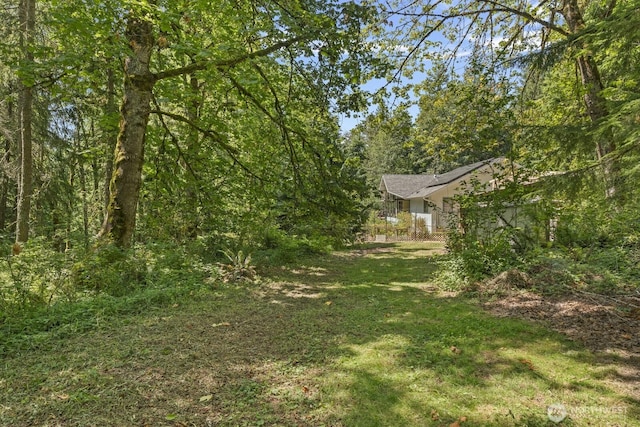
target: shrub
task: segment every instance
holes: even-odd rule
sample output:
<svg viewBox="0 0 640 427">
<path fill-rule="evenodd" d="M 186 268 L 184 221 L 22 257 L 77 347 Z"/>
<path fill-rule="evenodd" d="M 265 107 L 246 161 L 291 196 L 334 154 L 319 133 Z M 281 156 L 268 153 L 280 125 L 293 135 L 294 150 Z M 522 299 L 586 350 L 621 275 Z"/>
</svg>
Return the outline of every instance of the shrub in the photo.
<svg viewBox="0 0 640 427">
<path fill-rule="evenodd" d="M 230 263 L 220 265 L 222 273 L 222 279 L 225 283 L 232 282 L 243 282 L 252 283 L 256 281 L 257 275 L 254 267 L 251 263 L 252 259 L 251 254 L 246 253 L 241 250 L 237 252 L 227 249 L 229 250 L 222 251 Z"/>
<path fill-rule="evenodd" d="M 295 235 L 289 235 L 277 229 L 273 229 L 266 232 L 261 249 L 255 253 L 255 259 L 260 264 L 275 265 L 292 263 L 301 258 L 315 254 L 326 253 L 332 250 L 334 241 L 331 237 L 316 236 L 310 237 Z"/>
<path fill-rule="evenodd" d="M 147 269 L 145 259 L 137 256 L 134 250 L 125 251 L 111 244 L 106 243 L 98 246 L 85 255 L 81 260 L 73 264 L 71 272 L 71 287 L 77 291 L 103 292 L 115 296 L 122 296 L 145 284 Z"/>
<path fill-rule="evenodd" d="M 4 268 L 0 270 L 0 308 L 7 310 L 18 309 L 22 310 L 47 305 L 59 295 L 64 294 L 69 273 L 67 260 L 68 254 L 55 251 L 45 239 L 35 238 L 20 247 L 20 253 L 12 256 L 9 249 L 4 258 Z"/>
<path fill-rule="evenodd" d="M 447 245 L 452 261 L 453 274 L 468 283 L 478 281 L 488 277 L 497 275 L 507 270 L 524 266 L 528 260 L 534 258 L 549 235 L 549 223 L 554 214 L 554 208 L 534 199 L 523 191 L 523 187 L 512 184 L 505 189 L 488 193 L 480 191 L 477 196 L 472 193 L 459 196 L 455 199 L 460 208 L 461 215 L 451 215 L 448 230 Z"/>
</svg>

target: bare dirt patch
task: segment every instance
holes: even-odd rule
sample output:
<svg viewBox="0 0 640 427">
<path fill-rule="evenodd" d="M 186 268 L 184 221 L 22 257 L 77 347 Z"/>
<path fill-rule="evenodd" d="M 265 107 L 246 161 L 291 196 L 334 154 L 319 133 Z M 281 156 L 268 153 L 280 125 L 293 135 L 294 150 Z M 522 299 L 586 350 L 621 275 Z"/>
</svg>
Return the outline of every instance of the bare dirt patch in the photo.
<svg viewBox="0 0 640 427">
<path fill-rule="evenodd" d="M 640 400 L 640 315 L 640 295 L 607 296 L 566 288 L 562 293 L 546 295 L 529 289 L 533 286 L 531 279 L 523 273 L 513 269 L 483 284 L 478 288 L 483 300 L 482 306 L 494 315 L 501 317 L 521 318 L 542 323 L 551 329 L 563 334 L 572 340 L 580 343 L 593 352 L 597 362 L 603 365 L 616 364 L 616 368 L 610 379 L 634 398 Z"/>
</svg>

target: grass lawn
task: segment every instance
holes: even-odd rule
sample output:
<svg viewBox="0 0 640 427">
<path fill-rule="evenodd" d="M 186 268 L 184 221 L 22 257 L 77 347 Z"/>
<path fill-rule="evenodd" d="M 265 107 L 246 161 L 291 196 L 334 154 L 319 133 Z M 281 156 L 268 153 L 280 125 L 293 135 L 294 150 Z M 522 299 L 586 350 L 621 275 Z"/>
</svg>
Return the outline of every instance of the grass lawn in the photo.
<svg viewBox="0 0 640 427">
<path fill-rule="evenodd" d="M 640 405 L 615 385 L 619 369 L 614 358 L 607 364 L 598 363 L 590 352 L 539 325 L 489 315 L 469 298 L 439 291 L 430 281 L 438 265 L 430 258 L 439 248 L 429 244 L 394 244 L 305 259 L 294 265 L 263 270 L 261 285 L 216 285 L 168 300 L 136 302 L 142 308 L 117 315 L 92 313 L 92 327 L 77 328 L 78 333 L 59 333 L 64 324 L 19 342 L 2 336 L 3 353 L 0 359 L 0 426 L 452 426 L 554 426 L 547 414 L 547 406 L 561 404 L 568 415 L 560 425 L 640 426 Z"/>
</svg>

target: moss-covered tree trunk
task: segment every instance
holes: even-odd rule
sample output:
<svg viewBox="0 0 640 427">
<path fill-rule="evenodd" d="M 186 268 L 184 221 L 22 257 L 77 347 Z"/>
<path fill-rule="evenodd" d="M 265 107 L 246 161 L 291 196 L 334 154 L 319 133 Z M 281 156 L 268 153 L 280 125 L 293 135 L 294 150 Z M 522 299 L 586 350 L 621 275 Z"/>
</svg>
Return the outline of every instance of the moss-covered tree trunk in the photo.
<svg viewBox="0 0 640 427">
<path fill-rule="evenodd" d="M 4 230 L 7 222 L 7 218 L 6 214 L 8 201 L 9 187 L 9 178 L 5 172 L 3 172 L 2 175 L 0 187 L 0 230 Z M 10 142 L 8 138 L 5 141 L 4 148 L 3 163 L 9 163 L 10 159 Z"/>
<path fill-rule="evenodd" d="M 110 238 L 116 245 L 125 248 L 130 246 L 135 228 L 137 205 L 140 193 L 146 131 L 150 112 L 150 104 L 155 79 L 149 68 L 150 60 L 154 44 L 152 24 L 145 20 L 132 16 L 127 23 L 127 36 L 132 52 L 125 60 L 124 73 L 123 99 L 121 109 L 120 127 L 114 157 L 114 168 L 110 184 L 110 198 L 100 236 Z"/>
<path fill-rule="evenodd" d="M 103 222 L 106 215 L 110 201 L 110 185 L 113 174 L 113 162 L 114 144 L 117 139 L 117 129 L 109 123 L 106 130 L 105 142 L 106 150 L 104 185 L 103 193 L 104 197 L 104 213 Z M 117 114 L 117 107 L 115 99 L 115 77 L 112 69 L 107 69 L 107 100 L 105 110 L 108 116 Z"/>
</svg>

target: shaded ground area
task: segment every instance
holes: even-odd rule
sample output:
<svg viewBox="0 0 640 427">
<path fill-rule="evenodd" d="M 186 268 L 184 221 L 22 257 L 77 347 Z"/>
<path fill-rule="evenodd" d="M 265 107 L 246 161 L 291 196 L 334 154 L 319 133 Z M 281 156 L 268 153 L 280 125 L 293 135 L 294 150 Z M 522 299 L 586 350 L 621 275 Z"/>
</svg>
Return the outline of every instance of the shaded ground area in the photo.
<svg viewBox="0 0 640 427">
<path fill-rule="evenodd" d="M 550 426 L 546 407 L 560 402 L 568 410 L 564 425 L 639 426 L 640 406 L 631 391 L 632 379 L 621 377 L 630 365 L 618 357 L 604 361 L 560 335 L 527 321 L 490 315 L 467 298 L 439 292 L 431 281 L 438 265 L 429 259 L 438 248 L 404 244 L 376 247 L 301 260 L 290 266 L 276 267 L 261 272 L 264 279 L 259 285 L 220 285 L 195 291 L 186 298 L 146 308 L 138 314 L 109 318 L 96 315 L 95 328 L 78 335 L 57 336 L 55 330 L 34 339 L 29 347 L 16 347 L 0 361 L 0 425 L 15 426 L 417 426 L 526 426 Z"/>
<path fill-rule="evenodd" d="M 485 301 L 482 305 L 493 314 L 502 317 L 514 317 L 538 322 L 580 343 L 593 352 L 600 363 L 607 363 L 614 360 L 621 364 L 618 374 L 626 392 L 640 401 L 640 296 L 630 295 L 608 296 L 565 288 L 562 294 L 543 294 L 525 289 L 531 285 L 527 276 L 513 269 L 489 281 L 478 288 Z"/>
</svg>

